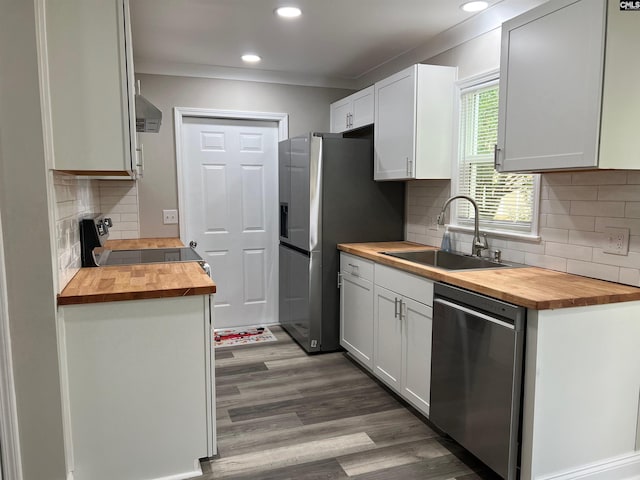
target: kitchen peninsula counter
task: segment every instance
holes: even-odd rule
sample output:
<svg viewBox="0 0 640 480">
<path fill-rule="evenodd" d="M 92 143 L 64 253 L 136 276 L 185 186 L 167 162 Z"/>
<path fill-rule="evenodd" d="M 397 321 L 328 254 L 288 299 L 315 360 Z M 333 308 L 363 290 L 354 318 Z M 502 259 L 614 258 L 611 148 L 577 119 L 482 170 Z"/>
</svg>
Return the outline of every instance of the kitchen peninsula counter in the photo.
<svg viewBox="0 0 640 480">
<path fill-rule="evenodd" d="M 94 267 L 81 268 L 58 296 L 58 306 L 67 305 L 175 297 L 212 294 L 216 292 L 216 285 L 197 262 L 164 263 Z M 108 240 L 105 247 L 114 250 L 183 247 L 182 242 L 176 238 L 158 238 L 154 239 Z"/>
<path fill-rule="evenodd" d="M 202 475 L 199 459 L 216 455 L 214 358 L 212 349 L 213 297 L 217 287 L 197 261 L 104 266 L 81 268 L 58 297 L 58 335 L 66 434 L 70 440 L 68 448 L 74 463 L 70 466 L 73 478 L 78 480 L 147 479 L 184 479 Z M 110 240 L 104 244 L 108 250 L 130 250 L 184 247 L 178 238 Z"/>
<path fill-rule="evenodd" d="M 524 307 L 537 310 L 543 310 L 624 302 L 640 300 L 640 288 L 555 271 L 536 267 L 504 268 L 452 271 L 428 266 L 386 255 L 380 252 L 391 251 L 432 250 L 437 248 L 406 241 L 393 242 L 347 243 L 338 245 L 339 250 L 437 281 L 443 282 L 480 293 Z"/>
</svg>

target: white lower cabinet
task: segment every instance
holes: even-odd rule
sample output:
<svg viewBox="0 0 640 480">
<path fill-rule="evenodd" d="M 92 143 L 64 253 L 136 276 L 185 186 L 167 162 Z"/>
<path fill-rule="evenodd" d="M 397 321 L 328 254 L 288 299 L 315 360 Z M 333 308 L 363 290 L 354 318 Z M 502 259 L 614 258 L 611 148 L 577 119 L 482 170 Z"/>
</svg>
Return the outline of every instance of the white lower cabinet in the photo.
<svg viewBox="0 0 640 480">
<path fill-rule="evenodd" d="M 215 419 L 214 358 L 211 348 L 210 296 L 202 295 L 155 299 L 123 301 L 64 306 L 59 309 L 59 335 L 62 372 L 62 384 L 69 474 L 76 480 L 118 480 L 188 478 L 201 474 L 198 459 L 216 454 Z"/>
<path fill-rule="evenodd" d="M 373 264 L 374 263 L 348 254 L 341 253 L 340 286 L 340 345 L 362 364 L 371 369 L 373 365 Z"/>
<path fill-rule="evenodd" d="M 382 381 L 425 415 L 429 415 L 432 318 L 433 282 L 425 278 L 341 252 L 340 285 L 341 289 L 340 318 L 341 324 L 340 343 L 355 359 L 368 368 Z"/>
<path fill-rule="evenodd" d="M 429 415 L 431 351 L 432 313 L 431 306 L 376 284 L 374 290 L 374 365 L 373 372 L 376 376 L 424 414 Z M 420 300 L 426 301 L 433 296 L 428 294 L 428 289 L 432 289 L 432 283 L 427 280 L 419 279 L 427 284 L 427 288 Z M 401 275 L 418 278 L 412 275 L 397 271 Z M 402 291 L 402 284 L 398 284 L 396 290 Z"/>
<path fill-rule="evenodd" d="M 407 298 L 403 298 L 404 310 L 402 322 L 403 333 L 402 338 L 402 374 L 401 393 L 404 398 L 425 414 L 429 415 L 431 359 L 432 315 L 432 307 L 420 302 Z"/>
</svg>

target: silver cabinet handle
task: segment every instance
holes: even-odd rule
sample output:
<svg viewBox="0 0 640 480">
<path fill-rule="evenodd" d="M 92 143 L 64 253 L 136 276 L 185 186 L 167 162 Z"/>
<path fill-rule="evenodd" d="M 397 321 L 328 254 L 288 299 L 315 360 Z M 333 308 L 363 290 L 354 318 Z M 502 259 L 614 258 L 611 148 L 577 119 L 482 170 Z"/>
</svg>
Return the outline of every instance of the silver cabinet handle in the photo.
<svg viewBox="0 0 640 480">
<path fill-rule="evenodd" d="M 494 168 L 499 171 L 501 171 L 500 170 L 502 166 L 500 159 L 500 155 L 499 153 L 501 150 L 496 143 L 495 145 L 494 143 Z"/>
<path fill-rule="evenodd" d="M 351 274 L 355 276 L 359 276 L 359 266 L 354 264 L 349 263 L 348 266 L 349 266 L 353 269 L 352 270 Z"/>
<path fill-rule="evenodd" d="M 337 287 L 339 290 L 342 286 L 342 273 L 340 272 L 338 272 L 337 279 Z"/>
<path fill-rule="evenodd" d="M 348 112 L 345 116 L 345 128 L 349 128 L 349 114 Z"/>
<path fill-rule="evenodd" d="M 144 171 L 144 151 L 143 144 L 139 144 L 136 149 L 136 172 L 137 176 L 142 177 L 143 177 Z"/>
<path fill-rule="evenodd" d="M 412 161 L 408 158 L 410 157 L 405 157 L 406 163 L 406 175 L 407 177 L 411 177 L 411 165 Z"/>
<path fill-rule="evenodd" d="M 398 299 L 399 298 L 395 297 L 394 312 L 394 318 L 397 318 L 398 316 Z"/>
</svg>

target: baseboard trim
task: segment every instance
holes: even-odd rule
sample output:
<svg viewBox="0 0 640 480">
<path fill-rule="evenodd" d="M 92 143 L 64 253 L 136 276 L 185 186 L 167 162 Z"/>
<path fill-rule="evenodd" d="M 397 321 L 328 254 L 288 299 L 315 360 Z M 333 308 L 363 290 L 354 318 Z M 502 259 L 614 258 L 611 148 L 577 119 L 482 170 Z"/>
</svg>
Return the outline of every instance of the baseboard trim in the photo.
<svg viewBox="0 0 640 480">
<path fill-rule="evenodd" d="M 202 470 L 198 469 L 193 471 L 169 476 L 155 478 L 154 480 L 184 480 L 198 476 L 202 475 L 203 474 Z"/>
<path fill-rule="evenodd" d="M 538 477 L 538 480 L 640 480 L 640 452 L 630 454 L 611 458 L 604 461 L 588 465 L 575 469 L 556 474 Z"/>
</svg>

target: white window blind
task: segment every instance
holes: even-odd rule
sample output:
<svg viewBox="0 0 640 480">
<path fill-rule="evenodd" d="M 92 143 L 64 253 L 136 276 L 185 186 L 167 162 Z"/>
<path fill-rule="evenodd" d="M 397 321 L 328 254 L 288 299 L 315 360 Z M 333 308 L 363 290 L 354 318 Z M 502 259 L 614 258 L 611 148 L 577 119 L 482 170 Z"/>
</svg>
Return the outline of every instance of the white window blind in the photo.
<svg viewBox="0 0 640 480">
<path fill-rule="evenodd" d="M 525 174 L 508 174 L 498 173 L 494 168 L 494 146 L 497 142 L 498 120 L 498 79 L 466 88 L 461 90 L 458 160 L 457 165 L 457 179 L 454 183 L 455 194 L 467 195 L 475 199 L 478 205 L 480 226 L 485 230 L 535 235 L 536 222 L 534 218 L 537 212 L 537 175 Z M 469 202 L 457 201 L 452 224 L 462 226 L 472 226 L 474 221 L 474 210 Z"/>
</svg>

